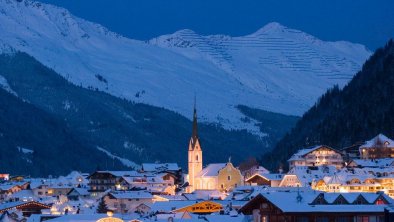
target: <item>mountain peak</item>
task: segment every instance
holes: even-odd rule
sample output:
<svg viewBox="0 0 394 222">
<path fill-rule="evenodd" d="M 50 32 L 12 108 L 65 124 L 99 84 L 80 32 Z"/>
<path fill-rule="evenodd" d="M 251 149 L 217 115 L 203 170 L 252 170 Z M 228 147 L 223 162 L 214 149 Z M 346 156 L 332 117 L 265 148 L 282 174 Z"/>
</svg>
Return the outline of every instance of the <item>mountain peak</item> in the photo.
<svg viewBox="0 0 394 222">
<path fill-rule="evenodd" d="M 288 28 L 277 22 L 272 22 L 270 23 L 269 23 L 264 26 L 252 34 L 253 35 L 257 35 L 265 33 L 274 33 L 283 32 Z"/>
</svg>

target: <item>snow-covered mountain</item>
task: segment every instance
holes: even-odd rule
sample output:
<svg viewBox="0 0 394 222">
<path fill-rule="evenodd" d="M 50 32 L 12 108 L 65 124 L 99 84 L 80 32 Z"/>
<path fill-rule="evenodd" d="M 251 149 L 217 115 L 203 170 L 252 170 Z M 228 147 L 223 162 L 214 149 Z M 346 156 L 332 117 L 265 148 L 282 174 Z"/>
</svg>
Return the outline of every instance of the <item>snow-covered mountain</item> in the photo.
<svg viewBox="0 0 394 222">
<path fill-rule="evenodd" d="M 370 53 L 364 46 L 347 42 L 325 42 L 302 32 L 284 27 L 276 23 L 271 23 L 251 35 L 239 37 L 233 37 L 220 35 L 210 36 L 201 36 L 189 30 L 183 30 L 170 35 L 163 36 L 144 42 L 125 38 L 98 25 L 73 16 L 65 9 L 28 0 L 0 0 L 0 47 L 8 51 L 9 47 L 28 53 L 45 65 L 53 69 L 74 84 L 89 88 L 102 90 L 116 96 L 173 110 L 190 118 L 195 94 L 200 113 L 205 121 L 219 123 L 228 128 L 246 128 L 255 132 L 259 130 L 253 121 L 243 121 L 243 115 L 235 106 L 241 104 L 265 110 L 287 114 L 300 115 L 310 107 L 325 90 L 335 84 L 342 86 L 357 72 Z"/>
</svg>

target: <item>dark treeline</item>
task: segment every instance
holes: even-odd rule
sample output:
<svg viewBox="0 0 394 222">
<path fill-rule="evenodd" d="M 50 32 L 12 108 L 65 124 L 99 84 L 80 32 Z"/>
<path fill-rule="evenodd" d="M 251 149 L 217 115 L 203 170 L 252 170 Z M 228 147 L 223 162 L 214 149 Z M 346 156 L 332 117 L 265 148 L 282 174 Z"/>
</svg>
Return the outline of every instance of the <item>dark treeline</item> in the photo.
<svg viewBox="0 0 394 222">
<path fill-rule="evenodd" d="M 72 170 L 90 172 L 96 169 L 128 169 L 118 161 L 109 158 L 102 152 L 98 151 L 97 146 L 105 149 L 117 156 L 129 159 L 138 163 L 147 162 L 177 162 L 185 169 L 187 158 L 188 141 L 191 135 L 192 124 L 189 119 L 177 113 L 161 108 L 132 102 L 115 97 L 95 89 L 89 90 L 72 84 L 55 72 L 41 64 L 32 57 L 24 53 L 17 53 L 10 55 L 0 55 L 0 75 L 4 77 L 10 86 L 16 92 L 17 97 L 0 88 L 0 170 L 14 174 L 41 176 L 65 174 Z M 261 139 L 245 130 L 226 130 L 217 125 L 199 123 L 199 134 L 204 152 L 204 164 L 215 162 L 226 162 L 230 156 L 236 165 L 247 156 L 254 156 L 271 147 L 269 140 L 265 138 Z M 22 147 L 35 151 L 31 154 L 25 154 L 16 147 Z M 97 81 L 112 84 L 107 80 L 96 75 Z M 191 116 L 193 107 L 189 107 Z"/>
<path fill-rule="evenodd" d="M 357 73 L 347 86 L 342 89 L 334 87 L 326 92 L 310 110 L 306 112 L 293 129 L 280 140 L 272 152 L 264 154 L 262 158 L 261 163 L 272 170 L 277 170 L 280 165 L 287 166 L 287 159 L 300 148 L 318 144 L 324 144 L 338 149 L 356 144 L 369 139 L 375 136 L 379 133 L 383 133 L 390 137 L 394 137 L 394 44 L 392 39 L 384 47 L 377 50 L 363 66 L 361 71 Z"/>
</svg>

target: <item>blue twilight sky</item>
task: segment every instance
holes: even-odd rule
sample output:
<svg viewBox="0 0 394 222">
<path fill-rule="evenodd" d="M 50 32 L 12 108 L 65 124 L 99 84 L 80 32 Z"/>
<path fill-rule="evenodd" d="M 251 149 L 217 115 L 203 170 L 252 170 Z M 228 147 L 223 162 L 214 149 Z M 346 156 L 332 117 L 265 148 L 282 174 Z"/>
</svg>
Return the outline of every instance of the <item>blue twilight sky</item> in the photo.
<svg viewBox="0 0 394 222">
<path fill-rule="evenodd" d="M 246 35 L 253 32 L 270 22 L 275 21 L 291 28 L 298 29 L 311 34 L 323 40 L 345 40 L 364 44 L 372 50 L 384 45 L 387 40 L 394 37 L 394 0 L 254 0 L 40 0 L 44 2 L 54 4 L 68 9 L 75 15 L 94 22 L 99 23 L 114 31 L 130 38 L 145 40 L 161 35 L 172 33 L 181 29 L 191 29 L 200 34 L 226 34 L 234 36 Z"/>
</svg>

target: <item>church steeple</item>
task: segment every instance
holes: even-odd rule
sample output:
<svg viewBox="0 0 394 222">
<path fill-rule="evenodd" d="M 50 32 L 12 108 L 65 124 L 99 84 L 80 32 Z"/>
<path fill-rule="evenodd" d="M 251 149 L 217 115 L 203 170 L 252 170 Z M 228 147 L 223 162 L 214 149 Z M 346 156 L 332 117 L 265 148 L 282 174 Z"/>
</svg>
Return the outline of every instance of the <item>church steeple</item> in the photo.
<svg viewBox="0 0 394 222">
<path fill-rule="evenodd" d="M 199 140 L 198 136 L 197 121 L 197 116 L 196 101 L 195 99 L 194 105 L 193 122 L 192 131 L 192 135 L 190 139 L 188 153 L 188 177 L 189 187 L 187 188 L 187 192 L 191 192 L 197 188 L 198 186 L 195 182 L 195 178 L 198 173 L 201 172 L 202 168 L 202 164 L 203 160 L 202 151 Z"/>
<path fill-rule="evenodd" d="M 198 135 L 197 120 L 197 116 L 196 103 L 195 101 L 194 108 L 193 118 L 192 133 L 192 145 L 194 149 L 195 144 L 198 139 Z"/>
</svg>

